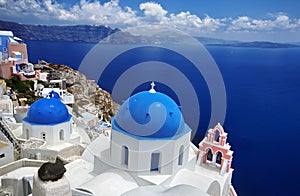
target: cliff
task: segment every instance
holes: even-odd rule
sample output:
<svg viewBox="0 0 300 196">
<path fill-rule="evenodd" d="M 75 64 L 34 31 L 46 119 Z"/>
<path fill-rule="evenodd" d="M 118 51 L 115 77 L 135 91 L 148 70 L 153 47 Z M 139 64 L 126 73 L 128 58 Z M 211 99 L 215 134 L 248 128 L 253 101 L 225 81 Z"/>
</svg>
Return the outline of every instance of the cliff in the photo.
<svg viewBox="0 0 300 196">
<path fill-rule="evenodd" d="M 100 88 L 95 81 L 89 79 L 83 74 L 67 66 L 56 64 L 48 64 L 49 67 L 60 72 L 62 78 L 66 79 L 67 83 L 67 90 L 73 94 L 75 99 L 75 104 L 73 108 L 76 116 L 80 116 L 80 110 L 84 109 L 86 111 L 94 114 L 98 114 L 99 118 L 104 121 L 110 123 L 111 117 L 115 115 L 119 107 L 119 105 L 113 101 L 110 94 L 106 91 Z"/>
<path fill-rule="evenodd" d="M 27 40 L 32 40 L 55 41 L 59 41 L 82 42 L 97 43 L 101 40 L 109 35 L 121 30 L 117 28 L 113 29 L 102 25 L 98 26 L 93 25 L 87 25 L 65 26 L 60 26 L 38 25 L 29 25 L 21 24 L 13 22 L 1 21 L 0 19 L 0 29 L 3 30 L 13 31 L 14 35 L 22 39 Z"/>
</svg>

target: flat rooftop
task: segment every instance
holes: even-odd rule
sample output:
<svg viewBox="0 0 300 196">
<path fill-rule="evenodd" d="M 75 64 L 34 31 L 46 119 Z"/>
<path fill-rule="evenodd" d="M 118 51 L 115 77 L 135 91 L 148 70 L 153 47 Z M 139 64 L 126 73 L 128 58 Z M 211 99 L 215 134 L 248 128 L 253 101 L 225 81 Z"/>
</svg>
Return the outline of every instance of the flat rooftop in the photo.
<svg viewBox="0 0 300 196">
<path fill-rule="evenodd" d="M 2 178 L 6 178 L 21 179 L 25 176 L 33 176 L 38 171 L 39 167 L 22 167 L 20 168 L 19 168 L 8 173 L 2 176 Z"/>
</svg>

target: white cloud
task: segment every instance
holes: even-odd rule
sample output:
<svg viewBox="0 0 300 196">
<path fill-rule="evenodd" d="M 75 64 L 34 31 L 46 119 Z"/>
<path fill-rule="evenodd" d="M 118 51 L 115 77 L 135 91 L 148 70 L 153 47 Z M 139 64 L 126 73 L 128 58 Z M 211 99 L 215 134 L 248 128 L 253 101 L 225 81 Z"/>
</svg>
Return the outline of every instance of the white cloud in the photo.
<svg viewBox="0 0 300 196">
<path fill-rule="evenodd" d="M 63 9 L 61 5 L 56 3 L 54 3 L 50 0 L 37 1 L 35 0 L 21 0 L 17 1 L 11 0 L 6 0 L 5 4 L 0 4 L 0 11 L 1 15 L 9 16 L 13 16 L 18 19 L 25 17 L 32 17 L 32 19 L 39 18 L 43 20 L 47 20 L 55 18 L 61 9 Z"/>
<path fill-rule="evenodd" d="M 118 1 L 113 1 L 107 2 L 102 5 L 99 1 L 90 2 L 85 0 L 81 0 L 79 4 L 73 6 L 69 10 L 61 9 L 58 15 L 58 19 L 67 21 L 69 20 L 73 22 L 91 24 L 98 24 L 118 26 L 122 26 L 137 22 L 136 21 L 136 14 L 131 8 L 127 7 L 123 9 L 119 6 Z"/>
<path fill-rule="evenodd" d="M 208 32 L 215 31 L 226 24 L 224 24 L 225 20 L 223 19 L 216 19 L 212 18 L 207 15 L 202 19 L 196 15 L 194 15 L 189 12 L 182 12 L 178 14 L 170 14 L 170 16 L 168 20 L 168 24 L 173 27 L 175 27 L 181 30 L 195 31 L 204 32 L 204 31 Z"/>
<path fill-rule="evenodd" d="M 253 19 L 247 16 L 243 16 L 239 17 L 236 19 L 231 19 L 231 23 L 228 26 L 227 30 L 230 31 L 260 31 L 281 30 L 293 30 L 298 29 L 300 28 L 300 24 L 299 19 L 293 19 L 295 20 L 290 19 L 287 15 L 283 13 L 280 13 L 276 15 L 277 16 L 272 15 L 272 18 L 263 20 L 264 19 Z"/>
<path fill-rule="evenodd" d="M 276 18 L 274 22 L 275 27 L 282 29 L 293 29 L 299 27 L 299 24 L 296 23 L 299 21 L 294 21 L 290 19 L 287 15 L 281 14 L 279 14 Z"/>
<path fill-rule="evenodd" d="M 162 8 L 163 7 L 159 4 L 154 2 L 147 2 L 145 3 L 141 3 L 139 7 L 140 7 L 140 11 L 141 9 L 144 13 L 145 17 L 147 17 L 154 18 L 159 20 L 163 20 L 168 12 Z"/>
<path fill-rule="evenodd" d="M 60 4 L 55 1 L 51 0 L 44 0 L 40 1 L 36 0 L 21 0 L 17 1 L 11 0 L 6 0 L 5 4 L 1 3 L 5 0 L 0 0 L 0 9 L 1 15 L 11 16 L 12 15 L 16 18 L 20 19 L 25 16 L 32 16 L 32 19 L 35 20 L 44 21 L 44 23 L 65 23 L 98 24 L 120 26 L 122 26 L 137 22 L 136 17 L 136 13 L 131 8 L 127 7 L 123 9 L 119 6 L 119 2 L 116 0 L 114 0 L 101 4 L 100 1 L 92 1 L 82 0 L 77 4 L 69 8 L 63 7 L 63 4 Z"/>
<path fill-rule="evenodd" d="M 173 24 L 175 27 L 179 27 L 183 26 L 190 27 L 198 28 L 201 27 L 202 23 L 202 21 L 199 17 L 195 15 L 191 15 L 190 12 L 182 12 L 178 14 L 171 14 L 170 17 L 169 22 Z"/>
<path fill-rule="evenodd" d="M 174 27 L 194 35 L 212 33 L 249 32 L 284 31 L 295 31 L 300 30 L 300 19 L 291 19 L 286 13 L 268 14 L 266 19 L 262 19 L 252 18 L 248 16 L 240 16 L 236 18 L 213 18 L 207 15 L 201 17 L 188 11 L 184 11 L 177 13 L 170 13 L 159 4 L 154 2 L 149 2 L 141 3 L 138 10 L 134 10 L 129 7 L 121 7 L 118 0 L 112 0 L 102 4 L 99 0 L 92 1 L 86 0 L 81 0 L 76 4 L 70 7 L 66 7 L 63 3 L 61 4 L 54 0 L 0 0 L 0 13 L 2 19 L 5 18 L 13 19 L 17 21 L 26 18 L 31 20 L 29 21 L 47 24 L 99 24 L 122 28 L 133 27 L 139 25 L 159 24 L 170 27 Z"/>
<path fill-rule="evenodd" d="M 248 29 L 252 29 L 253 27 L 253 26 L 249 17 L 245 16 L 241 16 L 236 19 L 232 20 L 231 25 L 228 29 L 231 30 L 235 30 Z"/>
</svg>

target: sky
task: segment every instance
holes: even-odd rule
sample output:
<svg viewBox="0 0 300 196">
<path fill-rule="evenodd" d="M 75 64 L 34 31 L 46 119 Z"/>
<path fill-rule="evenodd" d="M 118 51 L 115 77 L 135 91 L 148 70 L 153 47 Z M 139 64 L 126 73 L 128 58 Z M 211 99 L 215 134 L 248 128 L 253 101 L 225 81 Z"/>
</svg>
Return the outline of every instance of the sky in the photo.
<svg viewBox="0 0 300 196">
<path fill-rule="evenodd" d="M 161 25 L 171 27 L 186 32 L 193 36 L 200 36 L 247 41 L 266 41 L 289 42 L 300 42 L 300 0 L 158 0 L 154 1 L 148 0 L 71 0 L 67 1 L 59 0 L 0 0 L 0 20 L 4 20 L 27 24 L 69 25 L 79 24 L 100 25 L 105 25 L 115 28 L 125 29 L 131 27 L 143 25 Z"/>
</svg>

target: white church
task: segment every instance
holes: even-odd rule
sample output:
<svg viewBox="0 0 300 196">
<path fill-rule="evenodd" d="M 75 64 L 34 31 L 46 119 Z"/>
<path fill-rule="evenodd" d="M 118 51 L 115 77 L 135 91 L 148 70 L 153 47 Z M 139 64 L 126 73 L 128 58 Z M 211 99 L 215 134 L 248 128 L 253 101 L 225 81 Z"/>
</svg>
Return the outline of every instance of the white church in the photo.
<svg viewBox="0 0 300 196">
<path fill-rule="evenodd" d="M 72 132 L 72 126 L 71 121 L 72 115 L 68 111 L 66 105 L 61 102 L 59 94 L 54 91 L 51 91 L 46 98 L 43 98 L 35 102 L 31 106 L 26 116 L 23 120 L 23 133 L 22 138 L 29 140 L 31 137 L 46 140 L 49 145 L 55 145 L 62 141 L 70 141 L 70 136 Z"/>
<path fill-rule="evenodd" d="M 124 102 L 111 122 L 112 128 L 109 136 L 102 134 L 88 145 L 81 157 L 65 165 L 66 171 L 63 177 L 57 181 L 41 181 L 37 175 L 37 168 L 19 168 L 30 172 L 26 173 L 26 179 L 34 179 L 26 181 L 32 187 L 25 190 L 18 190 L 21 186 L 14 186 L 15 191 L 30 193 L 33 195 L 80 196 L 121 195 L 133 196 L 162 195 L 170 196 L 177 195 L 192 195 L 233 196 L 237 195 L 231 183 L 233 170 L 231 166 L 233 152 L 227 142 L 227 135 L 220 124 L 209 130 L 207 135 L 197 148 L 191 141 L 191 129 L 185 122 L 180 109 L 176 103 L 168 96 L 155 90 L 153 82 L 150 91 L 144 91 L 133 95 Z M 67 144 L 72 145 L 72 117 L 65 106 L 61 101 L 57 93 L 53 92 L 48 97 L 38 100 L 31 106 L 26 117 L 23 121 L 23 138 L 39 138 L 47 142 L 47 148 L 65 148 Z M 5 182 L 5 177 L 10 181 L 16 175 L 13 169 L 0 181 Z M 18 169 L 18 184 L 24 184 L 24 177 Z M 4 169 L 10 170 L 8 166 Z M 32 151 L 36 153 L 40 151 Z"/>
<path fill-rule="evenodd" d="M 84 152 L 82 158 L 66 165 L 67 171 L 65 175 L 69 182 L 73 195 L 168 195 L 213 195 L 217 196 L 226 195 L 237 195 L 231 183 L 233 169 L 226 165 L 227 171 L 221 173 L 222 161 L 218 162 L 217 158 L 209 159 L 211 157 L 198 159 L 200 151 L 194 144 L 190 142 L 191 134 L 191 129 L 184 121 L 181 111 L 175 102 L 171 98 L 164 94 L 155 91 L 153 84 L 150 90 L 137 93 L 124 102 L 119 110 L 117 115 L 112 119 L 112 128 L 110 138 L 101 136 L 92 143 Z M 218 141 L 209 141 L 206 136 L 204 140 L 206 144 L 211 144 L 206 154 L 201 153 L 202 157 L 205 156 L 218 157 L 212 154 L 213 145 L 214 146 L 227 148 L 227 158 L 232 159 L 232 152 L 228 143 L 218 143 Z M 212 128 L 211 132 L 218 130 Z M 218 124 L 217 128 L 222 127 Z"/>
</svg>

